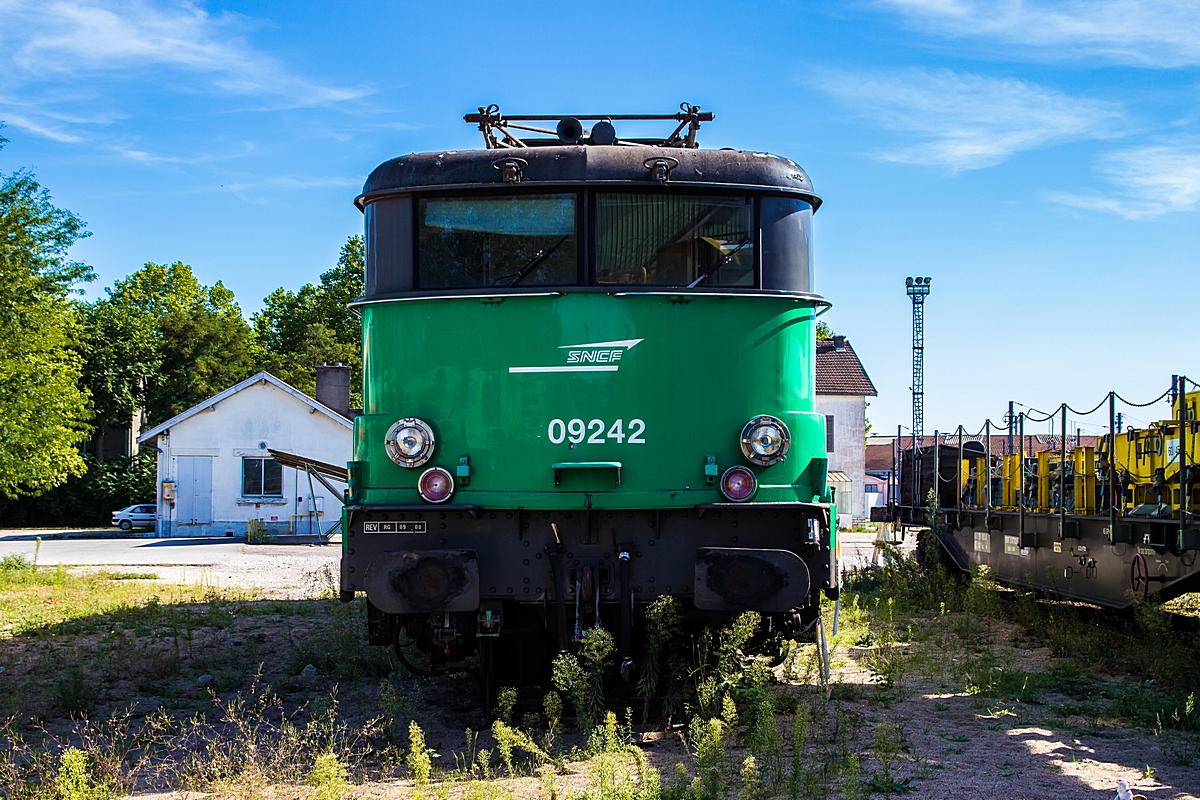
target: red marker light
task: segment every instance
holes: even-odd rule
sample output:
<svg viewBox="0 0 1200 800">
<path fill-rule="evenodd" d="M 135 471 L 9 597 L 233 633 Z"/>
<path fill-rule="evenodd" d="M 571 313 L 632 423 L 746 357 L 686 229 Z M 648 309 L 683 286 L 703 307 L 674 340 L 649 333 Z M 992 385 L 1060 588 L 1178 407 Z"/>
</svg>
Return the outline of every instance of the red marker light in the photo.
<svg viewBox="0 0 1200 800">
<path fill-rule="evenodd" d="M 452 476 L 446 469 L 439 467 L 433 467 L 421 474 L 418 483 L 418 490 L 422 499 L 430 503 L 440 503 L 449 499 L 454 490 L 454 482 Z"/>
<path fill-rule="evenodd" d="M 720 488 L 725 497 L 734 502 L 741 502 L 749 499 L 755 494 L 757 487 L 757 482 L 753 473 L 744 466 L 734 466 L 725 471 L 721 479 Z"/>
</svg>

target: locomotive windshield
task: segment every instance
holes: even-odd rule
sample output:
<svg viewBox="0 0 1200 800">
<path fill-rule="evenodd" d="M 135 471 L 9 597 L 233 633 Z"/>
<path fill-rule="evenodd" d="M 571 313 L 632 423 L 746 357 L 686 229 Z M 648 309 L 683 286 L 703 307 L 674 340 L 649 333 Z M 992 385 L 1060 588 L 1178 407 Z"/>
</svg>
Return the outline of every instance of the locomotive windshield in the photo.
<svg viewBox="0 0 1200 800">
<path fill-rule="evenodd" d="M 751 197 L 733 197 L 682 195 L 654 195 L 627 193 L 597 193 L 596 198 L 596 281 L 602 284 L 640 284 L 682 286 L 754 286 L 754 226 L 753 203 Z"/>
<path fill-rule="evenodd" d="M 576 197 L 573 193 L 502 196 L 449 197 L 420 200 L 418 212 L 419 281 L 422 288 L 433 289 L 575 284 L 579 278 L 576 238 Z"/>
<path fill-rule="evenodd" d="M 605 286 L 679 287 L 699 290 L 736 288 L 808 293 L 812 291 L 812 205 L 801 197 L 761 193 L 743 195 L 652 192 L 563 192 L 393 197 L 373 202 L 366 207 L 366 296 L 378 296 L 411 291 L 526 289 L 532 287 Z"/>
</svg>

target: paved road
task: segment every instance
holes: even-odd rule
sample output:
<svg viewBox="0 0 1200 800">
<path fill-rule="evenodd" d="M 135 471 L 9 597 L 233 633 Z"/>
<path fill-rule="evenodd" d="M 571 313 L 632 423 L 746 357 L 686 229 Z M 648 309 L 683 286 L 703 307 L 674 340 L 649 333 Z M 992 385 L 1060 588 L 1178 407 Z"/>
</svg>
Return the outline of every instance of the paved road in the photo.
<svg viewBox="0 0 1200 800">
<path fill-rule="evenodd" d="M 102 539 L 83 538 L 79 539 L 43 539 L 38 552 L 39 564 L 90 565 L 186 565 L 192 566 L 225 564 L 237 559 L 247 548 L 243 541 L 203 538 L 157 539 Z M 22 536 L 0 537 L 0 557 L 10 554 L 22 554 L 32 560 L 37 543 Z"/>
<path fill-rule="evenodd" d="M 37 558 L 40 565 L 134 567 L 140 572 L 152 572 L 165 582 L 202 583 L 216 588 L 261 589 L 275 596 L 298 597 L 318 595 L 329 589 L 330 580 L 336 581 L 341 543 L 318 545 L 248 545 L 243 541 L 219 538 L 140 539 L 136 538 L 106 539 L 43 539 Z M 37 544 L 28 531 L 0 531 L 0 556 L 20 554 L 32 559 Z"/>
<path fill-rule="evenodd" d="M 43 565 L 130 567 L 149 568 L 164 581 L 202 582 L 221 587 L 261 588 L 273 591 L 317 591 L 331 572 L 335 575 L 340 553 L 340 544 L 312 545 L 248 545 L 243 541 L 224 538 L 190 538 L 168 539 L 129 538 L 114 539 L 77 538 L 73 539 L 43 539 L 37 561 Z M 869 564 L 875 554 L 875 533 L 840 533 L 842 565 L 844 569 Z M 10 554 L 20 554 L 33 559 L 36 545 L 34 531 L 0 531 L 0 557 Z M 915 537 L 910 537 L 900 546 L 908 552 L 913 548 Z"/>
</svg>

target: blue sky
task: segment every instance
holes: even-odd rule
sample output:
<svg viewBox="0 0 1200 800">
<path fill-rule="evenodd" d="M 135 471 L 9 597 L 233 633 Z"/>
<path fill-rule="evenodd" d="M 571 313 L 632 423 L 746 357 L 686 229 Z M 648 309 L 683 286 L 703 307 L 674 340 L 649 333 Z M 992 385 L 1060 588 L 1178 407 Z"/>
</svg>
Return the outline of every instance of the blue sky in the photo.
<svg viewBox="0 0 1200 800">
<path fill-rule="evenodd" d="M 493 101 L 509 112 L 671 112 L 684 100 L 717 112 L 701 144 L 770 150 L 803 164 L 826 203 L 815 219 L 818 290 L 836 304 L 826 319 L 851 339 L 880 391 L 868 414 L 879 432 L 910 419 L 910 307 L 902 286 L 908 274 L 934 277 L 927 312 L 926 431 L 998 420 L 1010 398 L 1036 408 L 1092 406 L 1111 388 L 1136 401 L 1161 394 L 1173 372 L 1200 376 L 1194 321 L 1200 241 L 1200 5 L 1193 1 L 891 0 L 868 2 L 693 3 L 667 9 L 640 3 L 205 3 L 0 0 L 0 118 L 10 142 L 0 154 L 0 171 L 30 166 L 58 203 L 84 217 L 93 235 L 74 249 L 100 276 L 89 295 L 148 261 L 185 261 L 206 282 L 224 280 L 249 314 L 276 286 L 298 287 L 331 265 L 344 238 L 362 229 L 352 199 L 375 164 L 405 152 L 480 146 L 478 131 L 460 121 L 463 113 Z M 1145 422 L 1166 413 L 1162 404 L 1128 416 Z"/>
</svg>

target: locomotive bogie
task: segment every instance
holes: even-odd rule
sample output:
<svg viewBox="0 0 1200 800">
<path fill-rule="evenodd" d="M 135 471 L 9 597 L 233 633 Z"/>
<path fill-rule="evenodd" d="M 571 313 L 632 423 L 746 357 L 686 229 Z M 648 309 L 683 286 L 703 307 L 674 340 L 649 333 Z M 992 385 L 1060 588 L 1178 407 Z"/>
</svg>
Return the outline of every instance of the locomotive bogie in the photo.
<svg viewBox="0 0 1200 800">
<path fill-rule="evenodd" d="M 700 612 L 756 611 L 774 615 L 816 605 L 820 592 L 835 586 L 835 565 L 828 537 L 828 507 L 819 504 L 754 507 L 722 505 L 680 510 L 423 510 L 349 506 L 347 515 L 345 588 L 364 592 L 376 612 L 416 621 L 419 628 L 428 618 L 440 623 L 442 615 L 476 611 L 509 602 L 535 607 L 557 645 L 566 649 L 581 629 L 587 628 L 627 596 L 636 609 L 664 595 L 675 596 Z M 485 615 L 470 618 L 470 635 L 505 633 L 502 621 L 492 626 Z M 559 633 L 554 622 L 561 595 L 568 630 Z"/>
</svg>

